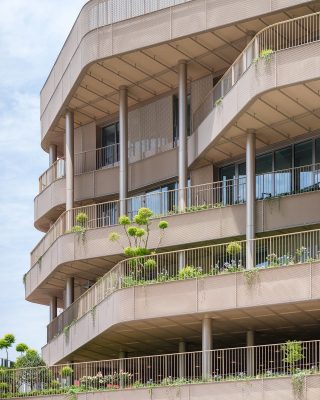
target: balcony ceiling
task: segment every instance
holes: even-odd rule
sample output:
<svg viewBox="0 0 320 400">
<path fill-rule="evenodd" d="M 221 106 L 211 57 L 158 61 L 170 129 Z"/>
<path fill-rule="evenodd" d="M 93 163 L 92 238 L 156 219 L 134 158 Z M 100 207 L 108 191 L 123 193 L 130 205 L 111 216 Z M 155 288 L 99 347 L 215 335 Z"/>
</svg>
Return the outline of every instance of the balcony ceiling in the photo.
<svg viewBox="0 0 320 400">
<path fill-rule="evenodd" d="M 182 39 L 96 62 L 87 69 L 71 95 L 68 106 L 75 111 L 75 126 L 79 127 L 94 121 L 99 124 L 117 118 L 119 98 L 119 87 L 124 84 L 129 90 L 129 107 L 133 108 L 156 97 L 168 93 L 177 89 L 177 63 L 181 60 L 188 60 L 188 78 L 189 82 L 193 81 L 210 74 L 220 76 L 234 61 L 244 48 L 252 36 L 270 24 L 307 14 L 320 10 L 320 5 L 315 3 L 315 5 L 299 7 L 283 12 L 256 19 Z M 50 142 L 58 144 L 59 153 L 63 154 L 63 143 L 65 120 L 64 115 L 60 115 L 52 131 L 44 138 L 43 147 L 47 148 Z M 232 132 L 231 135 L 236 135 L 240 132 Z"/>
<path fill-rule="evenodd" d="M 188 344 L 188 351 L 201 350 L 201 321 L 203 316 L 199 314 L 186 315 L 136 321 L 129 323 L 122 323 L 100 335 L 72 354 L 68 355 L 68 359 L 77 362 L 92 360 L 99 360 L 118 357 L 120 351 L 126 351 L 129 357 L 144 355 L 161 354 L 178 352 L 178 343 L 184 339 Z M 246 331 L 251 330 L 256 331 L 257 340 L 259 344 L 279 343 L 291 339 L 310 339 L 318 337 L 320 314 L 318 301 L 295 304 L 287 304 L 264 307 L 260 307 L 211 313 L 213 321 L 213 338 L 214 348 L 233 347 L 245 346 Z"/>
<path fill-rule="evenodd" d="M 201 163 L 208 162 L 218 163 L 228 159 L 239 158 L 245 154 L 246 140 L 246 134 L 249 128 L 255 130 L 257 139 L 256 144 L 257 151 L 262 151 L 264 147 L 269 146 L 278 142 L 288 142 L 300 136 L 319 130 L 320 122 L 320 80 L 318 80 L 278 89 L 263 94 L 244 110 L 232 123 L 206 150 L 201 158 Z"/>
</svg>

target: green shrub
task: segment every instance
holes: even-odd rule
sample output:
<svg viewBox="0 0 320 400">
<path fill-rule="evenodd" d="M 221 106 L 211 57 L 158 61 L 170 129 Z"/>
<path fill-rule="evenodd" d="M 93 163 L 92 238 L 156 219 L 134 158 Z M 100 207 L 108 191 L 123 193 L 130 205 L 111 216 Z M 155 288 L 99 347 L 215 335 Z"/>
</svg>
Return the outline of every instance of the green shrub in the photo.
<svg viewBox="0 0 320 400">
<path fill-rule="evenodd" d="M 73 370 L 72 368 L 68 366 L 65 366 L 60 369 L 60 375 L 65 378 L 66 377 L 68 377 L 72 375 L 73 374 Z"/>
<path fill-rule="evenodd" d="M 202 275 L 202 270 L 191 265 L 190 266 L 186 266 L 179 271 L 178 275 L 178 279 L 184 280 L 185 279 L 189 279 L 198 277 Z"/>
<path fill-rule="evenodd" d="M 8 383 L 4 382 L 0 382 L 0 393 L 7 393 L 8 391 L 9 386 Z"/>
<path fill-rule="evenodd" d="M 144 264 L 144 268 L 148 269 L 152 269 L 156 267 L 157 263 L 156 264 L 156 260 L 150 258 L 146 260 L 145 259 L 143 266 Z"/>
<path fill-rule="evenodd" d="M 230 256 L 235 257 L 240 253 L 242 248 L 241 249 L 241 244 L 239 242 L 233 241 L 228 244 L 226 248 L 226 251 Z"/>
<path fill-rule="evenodd" d="M 85 227 L 86 224 L 88 220 L 88 215 L 86 213 L 82 212 L 82 213 L 77 214 L 76 219 L 76 221 L 80 226 Z"/>
</svg>

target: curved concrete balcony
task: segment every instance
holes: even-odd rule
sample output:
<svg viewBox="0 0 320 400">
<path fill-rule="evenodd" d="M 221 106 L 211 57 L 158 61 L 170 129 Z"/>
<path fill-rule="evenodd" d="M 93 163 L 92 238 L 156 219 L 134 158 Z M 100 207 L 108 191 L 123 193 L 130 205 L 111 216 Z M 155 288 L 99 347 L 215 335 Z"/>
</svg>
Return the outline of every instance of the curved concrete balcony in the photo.
<svg viewBox="0 0 320 400">
<path fill-rule="evenodd" d="M 54 294 L 60 298 L 66 276 L 77 271 L 80 286 L 86 280 L 95 281 L 119 259 L 119 247 L 115 244 L 107 241 L 107 237 L 111 230 L 122 232 L 121 227 L 117 225 L 119 216 L 119 201 L 115 201 L 76 208 L 68 213 L 63 213 L 31 253 L 31 269 L 26 275 L 26 299 L 48 305 L 48 296 Z M 155 193 L 126 199 L 130 215 L 135 215 L 139 208 L 146 206 L 153 210 L 155 219 L 160 216 L 168 219 L 170 227 L 162 244 L 162 248 L 178 247 L 182 244 L 189 245 L 245 235 L 245 181 L 242 177 L 239 181 L 218 182 L 186 188 L 187 205 L 186 209 L 177 213 L 177 206 L 179 190 Z M 303 226 L 315 226 L 320 224 L 317 208 L 320 194 L 319 189 L 319 168 L 314 165 L 257 176 L 258 197 L 257 206 L 257 232 L 261 232 L 294 229 Z M 76 221 L 78 213 L 85 213 L 88 218 L 85 227 L 85 244 L 79 239 L 79 234 L 68 233 L 72 228 L 71 221 Z M 154 229 L 151 229 L 151 249 L 157 245 L 157 237 Z M 300 208 L 304 209 L 304 213 L 295 213 Z M 153 226 L 157 225 L 155 220 Z"/>
<path fill-rule="evenodd" d="M 72 305 L 48 325 L 49 342 L 43 349 L 43 356 L 50 365 L 67 360 L 77 361 L 84 355 L 94 357 L 95 349 L 101 346 L 98 357 L 112 357 L 119 346 L 126 351 L 135 354 L 141 351 L 148 352 L 150 346 L 164 346 L 164 351 L 173 351 L 175 343 L 174 338 L 185 337 L 200 338 L 202 315 L 209 315 L 215 322 L 214 330 L 217 335 L 225 330 L 245 332 L 249 328 L 258 331 L 271 331 L 278 325 L 280 313 L 291 314 L 292 318 L 286 318 L 285 326 L 306 325 L 318 324 L 320 291 L 320 256 L 319 247 L 320 229 L 284 235 L 261 238 L 251 241 L 240 241 L 186 250 L 183 250 L 184 265 L 181 269 L 180 260 L 181 251 L 159 254 L 138 259 L 134 265 L 134 259 L 122 261 L 78 299 Z M 253 245 L 255 250 L 255 269 L 247 270 L 246 248 Z M 151 258 L 154 262 L 154 269 L 143 268 L 144 262 Z"/>
<path fill-rule="evenodd" d="M 256 133 L 257 145 L 258 150 L 275 143 L 292 140 L 298 136 L 317 130 L 319 125 L 320 110 L 319 84 L 320 44 L 319 40 L 320 14 L 316 13 L 309 16 L 279 23 L 267 28 L 258 34 L 237 59 L 216 86 L 211 90 L 202 104 L 193 115 L 193 134 L 190 138 L 188 145 L 189 165 L 195 165 L 203 158 L 217 162 L 230 158 L 242 156 L 244 152 L 247 132 L 251 130 Z M 309 36 L 303 33 L 309 23 L 313 28 Z"/>
<path fill-rule="evenodd" d="M 118 12 L 109 9 L 104 1 L 91 0 L 83 8 L 50 74 L 41 94 L 41 116 L 42 146 L 46 149 L 52 141 L 62 146 L 62 133 L 64 129 L 64 110 L 68 107 L 75 110 L 76 126 L 107 117 L 118 112 L 118 89 L 122 84 L 129 87 L 129 107 L 134 106 L 141 102 L 150 100 L 177 87 L 176 67 L 179 60 L 186 59 L 189 64 L 189 80 L 195 80 L 214 71 L 221 71 L 230 66 L 241 50 L 245 47 L 248 36 L 247 32 L 261 30 L 266 23 L 271 24 L 283 18 L 282 11 L 291 9 L 294 16 L 307 14 L 312 10 L 318 10 L 317 1 L 301 0 L 284 0 L 262 1 L 248 0 L 245 8 L 241 0 L 234 1 L 230 4 L 220 0 L 192 0 L 169 1 L 170 8 L 157 7 L 140 10 L 138 5 L 134 8 L 125 2 L 119 6 Z M 235 31 L 235 25 L 240 25 L 240 29 Z M 266 15 L 265 22 L 259 19 Z"/>
<path fill-rule="evenodd" d="M 319 398 L 320 391 L 319 387 L 320 379 L 318 363 L 319 340 L 297 342 L 296 346 L 301 359 L 294 364 L 300 374 L 295 373 L 285 361 L 285 350 L 290 347 L 285 342 L 270 345 L 219 349 L 208 351 L 199 351 L 99 361 L 64 365 L 47 366 L 31 369 L 11 370 L 9 376 L 4 375 L 3 382 L 8 384 L 10 398 L 62 399 L 75 393 L 80 400 L 125 399 L 131 400 L 150 399 L 200 400 L 212 398 L 212 392 L 218 400 L 274 399 L 293 400 L 299 398 L 306 400 L 315 400 Z M 12 389 L 12 382 L 21 381 L 21 375 L 31 388 L 36 386 L 31 380 L 41 383 L 34 392 L 25 384 Z M 66 378 L 63 374 L 66 366 L 71 375 Z M 56 386 L 50 385 L 53 380 Z"/>
<path fill-rule="evenodd" d="M 118 151 L 113 148 L 111 154 L 108 153 L 109 147 L 75 155 L 75 203 L 87 203 L 103 197 L 117 197 L 119 192 L 119 180 Z M 158 154 L 156 150 L 136 156 L 132 155 L 130 158 L 129 171 L 129 190 L 134 191 L 155 183 L 162 182 L 174 178 L 178 175 L 178 163 L 177 150 L 170 144 L 166 150 L 163 147 Z M 35 227 L 43 231 L 47 231 L 52 223 L 57 219 L 65 209 L 65 203 L 66 199 L 65 188 L 64 167 L 63 160 L 59 160 L 41 176 L 39 186 L 42 190 L 34 201 L 34 213 Z"/>
</svg>

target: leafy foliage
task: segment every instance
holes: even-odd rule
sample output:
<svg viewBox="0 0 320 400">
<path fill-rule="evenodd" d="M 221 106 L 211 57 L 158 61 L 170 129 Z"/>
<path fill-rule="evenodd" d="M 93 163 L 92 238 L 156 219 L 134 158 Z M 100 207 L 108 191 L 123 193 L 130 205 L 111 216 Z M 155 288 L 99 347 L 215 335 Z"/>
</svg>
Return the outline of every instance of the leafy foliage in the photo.
<svg viewBox="0 0 320 400">
<path fill-rule="evenodd" d="M 21 353 L 21 355 L 26 352 L 29 348 L 25 343 L 20 343 L 16 345 L 16 351 L 20 353 Z"/>
<path fill-rule="evenodd" d="M 284 354 L 283 362 L 287 363 L 289 367 L 291 373 L 293 373 L 295 368 L 295 364 L 299 361 L 300 361 L 304 358 L 303 354 L 302 343 L 299 341 L 288 341 L 283 345 L 282 345 L 281 349 Z"/>
<path fill-rule="evenodd" d="M 3 348 L 6 352 L 6 356 L 8 362 L 8 349 L 12 347 L 12 346 L 15 342 L 15 336 L 12 334 L 5 334 L 1 340 L 0 338 L 0 350 L 3 350 Z"/>
</svg>

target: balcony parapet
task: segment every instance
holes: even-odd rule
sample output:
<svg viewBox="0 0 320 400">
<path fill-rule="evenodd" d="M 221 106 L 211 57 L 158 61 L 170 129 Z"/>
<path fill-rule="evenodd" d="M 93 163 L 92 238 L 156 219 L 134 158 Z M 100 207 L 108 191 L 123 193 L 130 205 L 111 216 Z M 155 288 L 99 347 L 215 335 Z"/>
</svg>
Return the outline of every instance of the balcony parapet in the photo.
<svg viewBox="0 0 320 400">
<path fill-rule="evenodd" d="M 144 257 L 123 260 L 101 278 L 86 292 L 48 325 L 48 342 L 63 332 L 65 327 L 73 324 L 114 293 L 121 289 L 195 279 L 199 280 L 220 275 L 230 275 L 227 287 L 235 285 L 234 290 L 240 297 L 233 304 L 233 296 L 230 295 L 230 301 L 223 306 L 230 308 L 237 305 L 247 306 L 252 303 L 243 292 L 244 282 L 250 288 L 257 283 L 262 273 L 271 274 L 270 270 L 276 269 L 272 272 L 284 278 L 283 273 L 288 273 L 292 278 L 291 268 L 300 264 L 299 269 L 303 273 L 312 276 L 312 264 L 320 262 L 320 229 L 289 234 L 259 238 L 252 241 L 238 241 L 215 245 L 171 252 L 162 253 Z M 308 285 L 300 290 L 300 300 L 313 299 L 316 283 L 308 278 Z M 255 251 L 255 268 L 247 270 L 246 259 L 246 249 L 249 244 Z M 253 300 L 256 307 L 261 300 L 258 296 Z M 293 294 L 288 287 L 286 294 L 290 299 Z M 181 253 L 183 253 L 184 265 L 181 265 L 180 260 Z M 288 267 L 289 271 L 284 271 L 283 267 Z M 197 312 L 206 311 L 197 308 Z M 138 310 L 132 315 L 139 315 Z M 150 262 L 145 262 L 151 260 L 152 265 L 149 269 Z M 319 292 L 315 291 L 315 295 L 317 298 Z M 196 311 L 192 308 L 189 312 Z M 222 290 L 226 286 L 222 285 Z M 198 293 L 195 298 L 199 297 Z"/>
<path fill-rule="evenodd" d="M 210 393 L 215 393 L 221 399 L 232 399 L 242 388 L 247 397 L 251 393 L 259 393 L 259 397 L 264 398 L 264 394 L 270 398 L 281 398 L 292 399 L 302 395 L 305 400 L 311 400 L 319 397 L 320 391 L 319 341 L 313 341 L 297 341 L 294 348 L 295 361 L 288 362 L 287 354 L 290 350 L 290 343 L 284 343 L 247 347 L 243 347 L 160 355 L 91 362 L 29 368 L 8 370 L 0 379 L 7 386 L 2 398 L 49 398 L 44 396 L 62 395 L 54 398 L 63 399 L 69 393 L 76 393 L 79 398 L 95 399 L 94 394 L 108 392 L 108 399 L 119 398 L 118 393 L 111 393 L 121 391 L 121 399 L 153 398 L 152 393 L 159 394 L 156 398 L 171 398 L 171 389 L 175 397 L 178 388 L 180 396 L 183 391 L 183 398 L 197 400 Z M 292 384 L 298 380 L 300 384 Z M 21 379 L 25 383 L 21 386 Z"/>
<path fill-rule="evenodd" d="M 187 207 L 183 210 L 178 210 L 179 189 L 163 192 L 152 193 L 141 196 L 132 197 L 127 199 L 127 208 L 132 217 L 140 207 L 148 207 L 154 212 L 154 218 L 218 208 L 245 203 L 246 199 L 246 178 L 242 178 L 215 182 L 202 185 L 193 186 L 183 189 L 187 200 Z M 257 175 L 257 200 L 280 198 L 284 196 L 320 190 L 320 164 L 305 166 Z M 71 231 L 67 229 L 67 221 L 76 221 L 78 213 L 85 213 L 88 218 L 85 224 L 84 229 L 94 229 L 117 225 L 119 217 L 119 200 L 75 208 L 62 214 L 52 226 L 31 253 L 31 267 L 35 265 L 58 238 Z"/>
<path fill-rule="evenodd" d="M 74 161 L 74 174 L 79 175 L 107 168 L 112 168 L 119 165 L 119 144 L 116 144 L 92 150 L 76 153 Z M 65 177 L 65 162 L 64 158 L 60 158 L 41 175 L 39 179 L 39 194 L 50 185 L 57 180 Z M 165 145 L 159 146 L 155 146 L 147 151 L 137 150 L 133 145 L 129 149 L 129 163 L 133 163 L 174 148 L 176 144 L 174 143 L 168 143 Z"/>
<path fill-rule="evenodd" d="M 274 53 L 308 44 L 314 43 L 319 41 L 320 18 L 320 12 L 296 18 L 286 21 L 279 22 L 267 27 L 258 33 L 251 41 L 226 72 L 217 84 L 207 95 L 200 106 L 193 114 L 193 130 L 195 131 L 205 119 L 213 109 L 219 107 L 222 103 L 224 98 L 232 89 L 251 66 L 256 64 L 261 59 L 269 61 Z"/>
</svg>

